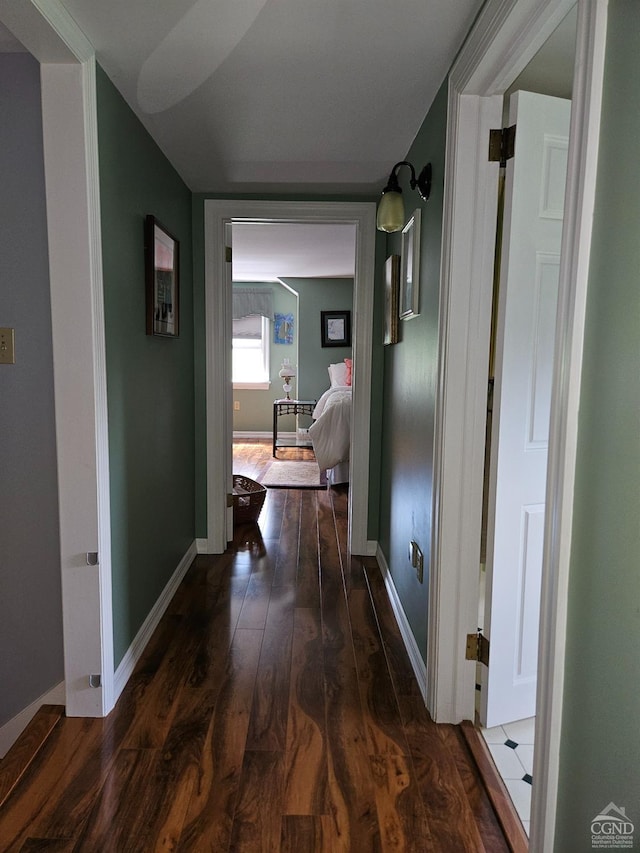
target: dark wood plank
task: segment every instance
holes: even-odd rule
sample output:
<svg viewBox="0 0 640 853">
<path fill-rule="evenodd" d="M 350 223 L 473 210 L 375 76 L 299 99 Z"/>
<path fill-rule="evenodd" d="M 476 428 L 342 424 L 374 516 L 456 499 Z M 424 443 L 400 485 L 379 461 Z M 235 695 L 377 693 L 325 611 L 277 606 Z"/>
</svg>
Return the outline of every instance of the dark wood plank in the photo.
<svg viewBox="0 0 640 853">
<path fill-rule="evenodd" d="M 192 795 L 177 849 L 181 851 L 227 850 L 231 839 L 232 824 L 236 806 L 250 712 L 262 638 L 261 631 L 237 630 L 230 651 L 224 682 L 221 687 L 213 717 L 205 741 L 200 762 L 198 783 Z"/>
<path fill-rule="evenodd" d="M 426 850 L 438 850 L 431 837 L 425 811 L 420 796 L 412 765 L 407 757 L 400 755 L 379 755 L 370 757 L 375 789 L 381 848 L 385 853 L 422 853 Z"/>
<path fill-rule="evenodd" d="M 332 832 L 330 819 L 326 816 L 298 815 L 285 815 L 282 819 L 282 830 L 280 848 L 280 853 L 322 853 L 331 853 L 339 849 Z"/>
<path fill-rule="evenodd" d="M 323 655 L 319 607 L 315 609 L 296 609 L 295 613 L 285 766 L 285 787 L 283 813 L 289 815 L 320 815 L 329 813 L 328 803 L 327 752 Z"/>
<path fill-rule="evenodd" d="M 247 751 L 244 758 L 238 801 L 235 813 L 229 850 L 241 853 L 270 853 L 278 850 L 281 836 L 282 797 L 283 789 L 283 756 L 281 752 Z"/>
<path fill-rule="evenodd" d="M 165 740 L 175 714 L 180 692 L 185 682 L 186 676 L 184 661 L 190 661 L 195 654 L 199 644 L 199 639 L 188 617 L 172 617 L 174 623 L 171 642 L 166 648 L 164 656 L 155 673 L 155 677 L 145 686 L 139 700 L 139 711 L 129 728 L 122 744 L 123 749 L 160 748 Z"/>
<path fill-rule="evenodd" d="M 247 588 L 237 624 L 237 628 L 254 629 L 264 629 L 266 621 L 272 582 L 272 577 L 264 577 L 252 573 Z"/>
<path fill-rule="evenodd" d="M 364 716 L 366 736 L 370 755 L 409 755 L 408 749 L 393 683 L 391 679 L 375 616 L 368 591 L 363 589 L 352 589 L 348 598 L 352 632 L 358 675 L 358 681 Z"/>
<path fill-rule="evenodd" d="M 313 490 L 301 491 L 301 517 L 299 543 L 299 550 L 296 585 L 296 607 L 318 608 L 320 604 L 318 530 L 317 493 Z"/>
<path fill-rule="evenodd" d="M 64 706 L 43 705 L 29 723 L 18 740 L 11 748 L 0 762 L 0 809 L 42 747 L 59 721 L 64 715 Z"/>
<path fill-rule="evenodd" d="M 290 672 L 294 614 L 294 589 L 290 587 L 274 587 L 271 592 L 269 607 L 261 650 L 247 741 L 247 750 L 277 750 L 283 752 L 286 745 L 287 718 L 289 702 Z"/>
<path fill-rule="evenodd" d="M 13 852 L 32 850 L 146 853 L 150 850 L 217 851 L 281 850 L 308 853 L 375 853 L 379 851 L 466 851 L 496 853 L 509 849 L 477 768 L 457 726 L 435 726 L 426 712 L 375 559 L 350 556 L 347 547 L 348 488 L 319 491 L 271 490 L 258 524 L 234 530 L 234 540 L 224 555 L 200 555 L 191 566 L 143 654 L 114 711 L 107 720 L 59 719 L 9 793 L 0 812 L 0 850 Z M 271 458 L 270 442 L 248 442 L 248 470 L 236 469 L 258 480 Z M 293 450 L 294 459 L 309 452 Z"/>
<path fill-rule="evenodd" d="M 56 839 L 34 838 L 28 838 L 20 849 L 20 853 L 36 853 L 39 851 L 46 851 L 46 853 L 72 853 L 76 843 L 71 839 Z"/>
<path fill-rule="evenodd" d="M 421 697 L 419 687 L 390 602 L 386 590 L 383 578 L 377 564 L 373 558 L 363 558 L 363 566 L 368 589 L 374 605 L 377 620 L 383 640 L 391 677 L 397 695 Z"/>
<path fill-rule="evenodd" d="M 476 804 L 477 821 L 482 824 L 483 836 L 498 835 L 498 839 L 494 842 L 497 848 L 503 834 L 511 853 L 526 853 L 529 847 L 528 838 L 505 785 L 497 771 L 491 754 L 483 737 L 470 721 L 466 721 L 461 724 L 459 731 L 475 763 L 489 801 L 503 831 L 499 834 L 495 827 L 492 814 L 488 815 L 485 797 L 479 793 L 475 777 L 468 786 L 468 795 Z M 461 775 L 469 757 L 461 749 L 458 753 L 458 764 Z"/>
<path fill-rule="evenodd" d="M 353 646 L 337 541 L 334 528 L 330 496 L 319 493 L 319 520 L 323 646 L 327 716 L 328 782 L 332 829 L 336 842 L 336 850 L 377 850 L 380 846 L 375 797 L 367 746 Z"/>
<path fill-rule="evenodd" d="M 158 757 L 158 751 L 151 749 L 123 749 L 118 752 L 112 771 L 109 773 L 99 799 L 86 827 L 78 840 L 78 849 L 107 851 L 111 853 L 124 850 L 143 850 L 141 836 L 146 835 L 146 816 L 140 806 L 140 792 L 144 790 L 150 778 L 154 778 Z"/>
<path fill-rule="evenodd" d="M 97 791 L 103 784 L 117 753 L 117 749 L 106 736 L 110 726 L 102 720 L 65 718 L 55 728 L 8 798 L 0 812 L 0 836 L 7 850 L 19 850 L 27 838 L 62 839 L 75 837 L 81 829 L 92 806 Z"/>
<path fill-rule="evenodd" d="M 274 586 L 295 585 L 297 575 L 301 505 L 301 490 L 284 490 L 286 494 L 286 502 L 283 508 L 284 514 L 279 542 L 274 581 Z"/>
<path fill-rule="evenodd" d="M 485 848 L 454 757 L 443 741 L 440 731 L 451 726 L 436 726 L 430 719 L 421 698 L 401 696 L 399 700 L 412 760 L 416 773 L 418 785 L 434 844 L 434 849 L 464 851 L 471 853 L 481 853 Z M 494 853 L 490 847 L 486 853 Z M 502 848 L 496 847 L 496 853 Z"/>
</svg>

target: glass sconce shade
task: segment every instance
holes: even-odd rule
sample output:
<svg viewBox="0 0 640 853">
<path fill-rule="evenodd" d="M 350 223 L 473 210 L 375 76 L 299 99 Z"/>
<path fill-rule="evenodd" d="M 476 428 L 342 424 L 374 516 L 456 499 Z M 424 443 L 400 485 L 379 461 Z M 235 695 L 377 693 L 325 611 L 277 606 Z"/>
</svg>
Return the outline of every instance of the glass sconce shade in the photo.
<svg viewBox="0 0 640 853">
<path fill-rule="evenodd" d="M 412 164 L 407 161 L 401 161 L 394 165 L 378 206 L 377 217 L 377 229 L 388 233 L 400 231 L 404 227 L 405 221 L 404 206 L 397 175 L 398 170 L 403 166 L 409 167 L 411 173 L 410 184 L 411 188 L 417 191 L 423 201 L 427 201 L 430 195 L 432 178 L 432 168 L 431 163 L 426 164 L 416 179 L 415 170 Z"/>
<path fill-rule="evenodd" d="M 405 215 L 403 199 L 400 191 L 386 191 L 382 196 L 378 206 L 377 215 L 377 229 L 389 233 L 401 231 L 405 223 Z"/>
</svg>

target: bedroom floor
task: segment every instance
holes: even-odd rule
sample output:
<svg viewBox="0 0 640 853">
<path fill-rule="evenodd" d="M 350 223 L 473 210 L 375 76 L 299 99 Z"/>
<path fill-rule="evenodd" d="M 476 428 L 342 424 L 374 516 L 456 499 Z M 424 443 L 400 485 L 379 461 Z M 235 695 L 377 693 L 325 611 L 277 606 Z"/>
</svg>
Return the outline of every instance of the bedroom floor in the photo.
<svg viewBox="0 0 640 853">
<path fill-rule="evenodd" d="M 268 468 L 273 461 L 272 448 L 272 441 L 269 437 L 264 439 L 251 439 L 233 440 L 233 469 L 234 473 L 242 474 L 255 480 L 261 482 Z M 316 459 L 312 448 L 302 447 L 280 447 L 278 451 L 278 460 L 312 461 Z"/>
</svg>

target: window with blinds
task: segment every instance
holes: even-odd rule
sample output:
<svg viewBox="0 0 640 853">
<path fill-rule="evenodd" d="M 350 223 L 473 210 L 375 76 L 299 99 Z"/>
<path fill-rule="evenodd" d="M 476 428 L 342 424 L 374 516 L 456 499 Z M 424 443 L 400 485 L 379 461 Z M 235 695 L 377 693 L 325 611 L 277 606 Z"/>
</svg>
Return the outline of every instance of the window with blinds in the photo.
<svg viewBox="0 0 640 853">
<path fill-rule="evenodd" d="M 234 388 L 266 389 L 270 388 L 270 346 L 270 333 L 269 320 L 263 316 L 255 314 L 233 320 L 232 357 L 232 375 Z"/>
</svg>

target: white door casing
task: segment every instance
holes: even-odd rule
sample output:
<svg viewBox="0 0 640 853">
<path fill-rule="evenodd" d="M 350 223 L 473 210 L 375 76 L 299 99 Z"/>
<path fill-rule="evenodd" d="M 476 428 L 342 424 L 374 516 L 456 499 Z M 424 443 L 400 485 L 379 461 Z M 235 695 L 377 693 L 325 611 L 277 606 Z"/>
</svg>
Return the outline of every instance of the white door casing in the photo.
<svg viewBox="0 0 640 853">
<path fill-rule="evenodd" d="M 232 386 L 226 365 L 231 348 L 229 310 L 226 304 L 226 287 L 220 286 L 226 277 L 224 246 L 225 223 L 237 221 L 261 222 L 268 221 L 348 223 L 356 226 L 356 260 L 354 282 L 354 305 L 352 335 L 354 360 L 350 477 L 351 481 L 349 508 L 349 541 L 352 554 L 375 555 L 375 543 L 368 541 L 369 468 L 372 338 L 375 258 L 375 225 L 376 205 L 372 203 L 328 202 L 285 202 L 211 199 L 204 202 L 206 347 L 207 475 L 207 539 L 205 547 L 209 553 L 222 553 L 227 546 L 226 509 L 226 455 L 232 441 L 232 416 L 220 404 Z"/>
<path fill-rule="evenodd" d="M 233 407 L 232 360 L 232 348 L 233 326 L 231 306 L 232 302 L 232 252 L 226 253 L 226 246 L 232 251 L 232 234 L 233 230 L 231 221 L 225 221 L 225 245 L 224 316 L 226 320 L 224 360 L 226 364 L 225 396 L 224 403 L 227 418 L 226 427 L 226 436 L 231 437 L 233 433 Z M 232 441 L 228 440 L 226 445 L 225 464 L 225 475 L 226 487 L 228 495 L 233 493 L 233 454 Z M 226 516 L 226 533 L 228 542 L 233 540 L 233 504 L 228 500 Z"/>
<path fill-rule="evenodd" d="M 548 442 L 558 281 L 571 102 L 528 92 L 516 92 L 510 99 L 509 125 L 516 125 L 515 156 L 507 162 L 501 272 L 499 287 L 487 543 L 485 614 L 483 630 L 491 645 L 488 670 L 483 667 L 480 720 L 487 727 L 535 716 L 541 583 Z"/>
<path fill-rule="evenodd" d="M 0 18 L 41 64 L 43 132 L 51 301 L 60 525 L 66 714 L 72 716 L 106 716 L 114 704 L 114 686 L 107 403 L 97 135 L 97 116 L 94 49 L 58 0 L 2 0 Z M 98 564 L 89 565 L 88 553 L 98 553 Z M 100 686 L 90 686 L 91 676 L 100 676 Z"/>
<path fill-rule="evenodd" d="M 465 661 L 466 635 L 476 630 L 489 338 L 494 244 L 497 165 L 487 163 L 487 130 L 502 126 L 502 95 L 573 6 L 570 0 L 487 0 L 450 73 L 445 175 L 439 359 L 439 390 L 435 441 L 433 571 L 430 583 L 427 704 L 436 721 L 453 723 L 474 718 L 475 664 Z M 596 176 L 607 17 L 607 0 L 578 0 L 577 33 L 562 254 L 560 261 L 554 373 L 549 438 L 549 454 L 542 581 L 538 695 L 530 851 L 553 850 L 558 778 L 570 546 L 584 318 Z"/>
</svg>

